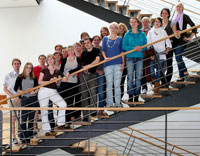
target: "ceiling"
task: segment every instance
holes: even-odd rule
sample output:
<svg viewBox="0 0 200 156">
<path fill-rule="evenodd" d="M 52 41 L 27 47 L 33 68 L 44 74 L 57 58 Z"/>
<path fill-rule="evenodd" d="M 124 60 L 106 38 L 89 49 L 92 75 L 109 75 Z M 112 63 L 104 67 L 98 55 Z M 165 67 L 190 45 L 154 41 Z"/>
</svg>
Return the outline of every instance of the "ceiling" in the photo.
<svg viewBox="0 0 200 156">
<path fill-rule="evenodd" d="M 16 7 L 27 7 L 34 6 L 38 6 L 38 4 L 37 0 L 0 0 L 0 8 Z"/>
</svg>

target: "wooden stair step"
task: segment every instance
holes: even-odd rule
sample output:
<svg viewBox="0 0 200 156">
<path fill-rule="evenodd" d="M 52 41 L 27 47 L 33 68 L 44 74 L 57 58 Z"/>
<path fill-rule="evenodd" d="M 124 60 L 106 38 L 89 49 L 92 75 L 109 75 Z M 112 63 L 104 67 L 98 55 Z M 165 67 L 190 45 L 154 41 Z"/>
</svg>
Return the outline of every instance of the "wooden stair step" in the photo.
<svg viewBox="0 0 200 156">
<path fill-rule="evenodd" d="M 95 142 L 91 142 L 93 143 L 90 143 L 89 147 L 88 144 L 86 145 L 83 151 L 83 153 L 95 153 L 97 148 L 97 143 Z"/>
<path fill-rule="evenodd" d="M 200 75 L 188 75 L 187 78 L 200 78 Z"/>
<path fill-rule="evenodd" d="M 110 156 L 118 156 L 118 152 L 116 151 L 108 151 L 107 155 Z"/>
<path fill-rule="evenodd" d="M 193 85 L 197 83 L 193 81 L 178 81 L 176 82 L 171 82 L 171 84 L 180 85 Z"/>
<path fill-rule="evenodd" d="M 189 72 L 200 72 L 200 70 L 198 69 L 192 69 L 194 70 L 189 70 Z"/>
<path fill-rule="evenodd" d="M 101 146 L 103 147 L 97 147 L 97 149 L 94 155 L 95 156 L 107 156 L 107 147 L 105 146 Z"/>
<path fill-rule="evenodd" d="M 86 122 L 80 121 L 76 121 L 71 123 L 74 125 L 91 125 L 91 122 Z"/>
<path fill-rule="evenodd" d="M 129 105 L 143 105 L 145 103 L 141 101 L 142 102 L 129 102 L 126 100 L 122 102 Z"/>
<path fill-rule="evenodd" d="M 92 116 L 92 118 L 97 118 L 108 119 L 109 117 L 109 115 L 105 114 L 103 115 Z"/>
<path fill-rule="evenodd" d="M 32 139 L 31 140 L 30 145 L 33 146 L 37 146 L 40 140 L 40 138 L 34 138 Z"/>
<path fill-rule="evenodd" d="M 22 144 L 20 145 L 15 146 L 17 145 L 13 146 L 12 147 L 12 152 L 15 153 L 19 152 L 24 145 Z M 10 152 L 11 149 L 7 149 L 6 152 Z"/>
<path fill-rule="evenodd" d="M 72 145 L 71 148 L 82 148 L 82 149 L 86 147 L 88 142 L 89 141 L 85 140 L 80 142 L 79 142 Z"/>
<path fill-rule="evenodd" d="M 159 91 L 170 91 L 168 90 L 173 91 L 179 91 L 179 88 L 159 88 Z"/>
<path fill-rule="evenodd" d="M 36 138 L 41 139 L 55 139 L 55 136 L 51 135 L 53 136 L 45 136 L 45 134 L 40 134 L 36 135 Z"/>
<path fill-rule="evenodd" d="M 162 95 L 150 94 L 142 94 L 141 97 L 142 98 L 144 99 L 149 98 L 162 98 Z"/>
<path fill-rule="evenodd" d="M 61 129 L 55 128 L 54 131 L 57 132 L 72 132 L 75 131 L 71 128 Z"/>
</svg>

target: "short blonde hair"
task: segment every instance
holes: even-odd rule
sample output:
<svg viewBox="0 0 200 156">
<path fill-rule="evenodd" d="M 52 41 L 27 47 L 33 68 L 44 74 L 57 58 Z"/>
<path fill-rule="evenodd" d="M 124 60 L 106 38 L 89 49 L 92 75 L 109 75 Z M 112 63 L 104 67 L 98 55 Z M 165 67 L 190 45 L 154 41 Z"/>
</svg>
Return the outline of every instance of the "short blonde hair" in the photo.
<svg viewBox="0 0 200 156">
<path fill-rule="evenodd" d="M 176 6 L 177 9 L 178 6 L 182 6 L 183 11 L 184 10 L 184 6 L 183 3 L 179 2 Z"/>
<path fill-rule="evenodd" d="M 74 46 L 73 45 L 69 45 L 67 48 L 67 49 L 71 49 L 70 48 L 74 50 Z"/>
<path fill-rule="evenodd" d="M 53 58 L 54 62 L 55 65 L 56 60 L 54 55 L 52 54 L 48 54 L 50 55 L 47 55 L 46 63 L 48 64 L 48 60 L 49 58 Z"/>
<path fill-rule="evenodd" d="M 74 48 L 76 46 L 80 46 L 82 45 L 78 42 L 77 42 L 73 44 Z"/>
<path fill-rule="evenodd" d="M 148 17 L 144 17 L 143 16 L 142 21 L 147 20 L 149 22 L 150 22 L 150 18 Z"/>
<path fill-rule="evenodd" d="M 109 28 L 112 27 L 112 26 L 117 28 L 118 30 L 119 27 L 117 22 L 112 22 L 109 26 Z"/>
</svg>

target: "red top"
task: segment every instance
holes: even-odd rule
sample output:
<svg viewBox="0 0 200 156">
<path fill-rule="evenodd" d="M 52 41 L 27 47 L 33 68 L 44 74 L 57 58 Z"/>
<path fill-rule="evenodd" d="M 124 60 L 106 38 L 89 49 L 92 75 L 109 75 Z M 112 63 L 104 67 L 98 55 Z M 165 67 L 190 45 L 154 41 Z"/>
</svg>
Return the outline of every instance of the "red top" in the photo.
<svg viewBox="0 0 200 156">
<path fill-rule="evenodd" d="M 39 66 L 35 66 L 33 69 L 34 73 L 38 80 L 39 80 L 39 76 L 42 69 L 43 68 Z M 46 65 L 43 67 L 46 68 Z"/>
</svg>

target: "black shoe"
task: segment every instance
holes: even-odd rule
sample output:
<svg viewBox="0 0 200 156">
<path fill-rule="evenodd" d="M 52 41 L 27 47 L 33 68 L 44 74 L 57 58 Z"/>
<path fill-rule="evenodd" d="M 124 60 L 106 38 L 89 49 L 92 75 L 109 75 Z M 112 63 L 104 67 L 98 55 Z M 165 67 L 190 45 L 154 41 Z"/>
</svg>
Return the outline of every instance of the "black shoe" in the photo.
<svg viewBox="0 0 200 156">
<path fill-rule="evenodd" d="M 88 122 L 89 120 L 88 116 L 87 118 L 83 118 L 83 121 Z"/>
<path fill-rule="evenodd" d="M 134 98 L 134 102 L 139 102 L 139 96 L 135 96 Z"/>
<path fill-rule="evenodd" d="M 133 102 L 133 95 L 130 95 L 129 93 L 129 97 L 128 102 Z"/>
</svg>

